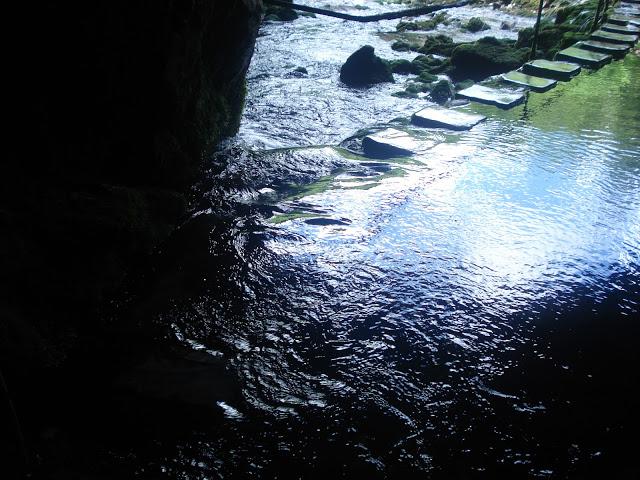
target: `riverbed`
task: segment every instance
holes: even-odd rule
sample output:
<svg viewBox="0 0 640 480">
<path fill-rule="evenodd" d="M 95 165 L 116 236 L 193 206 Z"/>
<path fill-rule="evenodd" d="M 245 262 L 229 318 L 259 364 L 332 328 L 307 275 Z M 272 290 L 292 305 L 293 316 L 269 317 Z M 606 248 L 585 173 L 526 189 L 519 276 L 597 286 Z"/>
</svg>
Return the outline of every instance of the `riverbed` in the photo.
<svg viewBox="0 0 640 480">
<path fill-rule="evenodd" d="M 383 34 L 394 31 L 397 21 L 357 24 L 317 16 L 288 23 L 268 22 L 262 26 L 248 80 L 248 98 L 240 132 L 210 162 L 210 182 L 182 240 L 169 247 L 159 270 L 176 273 L 151 317 L 168 339 L 207 357 L 219 372 L 212 381 L 221 385 L 208 404 L 212 418 L 190 423 L 187 434 L 161 436 L 118 457 L 142 478 L 587 478 L 613 472 L 634 472 L 628 439 L 637 432 L 638 339 L 640 314 L 640 57 L 632 54 L 597 71 L 584 70 L 577 78 L 544 94 L 529 93 L 524 104 L 507 111 L 475 103 L 458 108 L 487 116 L 487 120 L 466 133 L 420 129 L 407 124 L 410 115 L 431 102 L 394 96 L 407 78 L 361 90 L 346 88 L 338 79 L 340 65 L 359 47 L 369 43 L 383 59 L 412 58 L 415 54 L 394 52 Z M 344 139 L 389 125 L 410 132 L 425 145 L 417 156 L 384 160 L 367 159 L 345 148 Z M 456 40 L 515 35 L 500 28 L 503 21 L 529 27 L 533 20 L 481 7 L 452 10 L 451 16 L 489 18 L 492 30 L 473 34 L 450 30 Z M 368 14 L 396 7 L 366 1 L 328 2 L 329 7 L 359 6 Z"/>
</svg>

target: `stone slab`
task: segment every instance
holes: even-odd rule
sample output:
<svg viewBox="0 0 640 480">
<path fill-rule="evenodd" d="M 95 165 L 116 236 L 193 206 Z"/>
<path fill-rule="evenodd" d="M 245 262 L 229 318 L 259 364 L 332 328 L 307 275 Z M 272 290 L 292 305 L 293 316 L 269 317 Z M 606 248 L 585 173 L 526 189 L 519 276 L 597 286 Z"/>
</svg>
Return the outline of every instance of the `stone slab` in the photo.
<svg viewBox="0 0 640 480">
<path fill-rule="evenodd" d="M 522 70 L 525 73 L 531 75 L 558 80 L 568 81 L 575 76 L 580 73 L 581 69 L 580 65 L 574 63 L 559 61 L 554 61 L 539 59 L 527 63 L 523 65 Z"/>
<path fill-rule="evenodd" d="M 546 92 L 557 85 L 557 81 L 552 79 L 543 78 L 527 74 L 517 70 L 506 73 L 502 75 L 503 80 L 507 82 L 526 87 L 536 92 Z"/>
<path fill-rule="evenodd" d="M 613 59 L 611 55 L 595 52 L 574 47 L 570 47 L 558 52 L 555 58 L 559 61 L 565 61 L 575 63 L 592 68 L 598 68 L 610 62 Z"/>
<path fill-rule="evenodd" d="M 511 108 L 523 102 L 526 96 L 521 92 L 511 90 L 491 88 L 474 84 L 472 87 L 457 92 L 457 96 L 464 98 L 469 100 L 496 106 L 500 108 L 507 109 Z"/>
<path fill-rule="evenodd" d="M 578 42 L 575 46 L 581 49 L 583 49 L 601 53 L 609 54 L 617 58 L 622 58 L 629 52 L 630 48 L 628 45 L 621 44 L 617 44 L 605 42 L 601 42 L 593 40 L 584 41 Z"/>
<path fill-rule="evenodd" d="M 608 23 L 605 23 L 601 25 L 600 29 L 607 32 L 635 35 L 640 34 L 640 27 L 635 26 L 631 25 L 626 25 L 626 26 Z"/>
<path fill-rule="evenodd" d="M 615 14 L 608 17 L 607 22 L 620 25 L 629 25 L 640 26 L 640 17 L 635 17 L 627 15 Z"/>
<path fill-rule="evenodd" d="M 612 43 L 617 43 L 624 44 L 632 46 L 638 41 L 638 35 L 632 35 L 609 32 L 601 30 L 597 30 L 591 34 L 590 38 L 594 40 L 607 42 Z"/>
<path fill-rule="evenodd" d="M 387 158 L 397 156 L 409 156 L 415 153 L 418 149 L 418 144 L 415 139 L 405 132 L 391 128 L 386 129 L 363 137 L 362 145 L 365 155 L 375 158 Z"/>
<path fill-rule="evenodd" d="M 428 107 L 413 114 L 412 119 L 412 123 L 419 126 L 437 128 L 444 128 L 454 130 L 468 130 L 487 118 L 481 115 L 466 113 L 450 109 L 434 107 Z"/>
</svg>

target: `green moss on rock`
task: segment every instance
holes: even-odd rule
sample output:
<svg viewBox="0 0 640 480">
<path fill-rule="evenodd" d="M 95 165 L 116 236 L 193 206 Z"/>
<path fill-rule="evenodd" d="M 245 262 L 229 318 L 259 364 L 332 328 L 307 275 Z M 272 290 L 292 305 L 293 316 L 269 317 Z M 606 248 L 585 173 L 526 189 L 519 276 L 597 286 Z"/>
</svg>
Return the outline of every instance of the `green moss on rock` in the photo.
<svg viewBox="0 0 640 480">
<path fill-rule="evenodd" d="M 454 69 L 452 73 L 455 78 L 471 79 L 477 81 L 487 77 L 519 68 L 527 59 L 529 50 L 525 48 L 518 48 L 510 41 L 496 39 L 492 37 L 485 37 L 476 42 L 458 46 L 453 52 L 451 60 Z"/>
</svg>

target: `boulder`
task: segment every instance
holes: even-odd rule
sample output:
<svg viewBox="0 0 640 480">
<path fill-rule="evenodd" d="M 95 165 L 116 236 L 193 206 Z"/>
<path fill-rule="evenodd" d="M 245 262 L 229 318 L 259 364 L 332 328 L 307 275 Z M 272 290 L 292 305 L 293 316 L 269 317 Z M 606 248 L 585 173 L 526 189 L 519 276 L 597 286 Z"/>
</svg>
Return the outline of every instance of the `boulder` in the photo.
<svg viewBox="0 0 640 480">
<path fill-rule="evenodd" d="M 496 39 L 492 37 L 486 37 L 474 43 L 460 45 L 452 53 L 451 62 L 454 68 L 453 74 L 455 78 L 471 79 L 477 81 L 493 75 L 507 72 L 519 68 L 527 59 L 529 50 L 525 48 L 516 48 L 512 42 Z"/>
<path fill-rule="evenodd" d="M 342 67 L 340 74 L 340 80 L 347 85 L 353 87 L 361 87 L 379 83 L 390 82 L 394 82 L 393 75 L 390 66 L 380 58 L 375 55 L 373 46 L 365 45 L 351 55 Z"/>
<path fill-rule="evenodd" d="M 448 80 L 439 80 L 433 87 L 430 94 L 430 99 L 439 104 L 443 104 L 455 96 L 455 89 L 452 83 Z"/>
</svg>

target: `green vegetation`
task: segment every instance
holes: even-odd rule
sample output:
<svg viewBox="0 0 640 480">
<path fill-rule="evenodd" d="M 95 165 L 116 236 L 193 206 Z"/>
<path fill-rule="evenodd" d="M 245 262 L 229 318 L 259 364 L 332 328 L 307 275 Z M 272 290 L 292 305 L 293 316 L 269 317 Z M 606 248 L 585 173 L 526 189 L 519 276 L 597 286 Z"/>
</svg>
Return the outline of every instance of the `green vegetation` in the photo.
<svg viewBox="0 0 640 480">
<path fill-rule="evenodd" d="M 411 31 L 430 31 L 436 29 L 439 24 L 448 25 L 452 22 L 448 19 L 448 14 L 444 12 L 438 12 L 431 19 L 422 21 L 400 21 L 395 29 L 400 32 Z"/>
<path fill-rule="evenodd" d="M 474 33 L 490 29 L 490 26 L 486 23 L 479 17 L 472 17 L 468 22 L 462 25 L 463 29 Z"/>
</svg>

